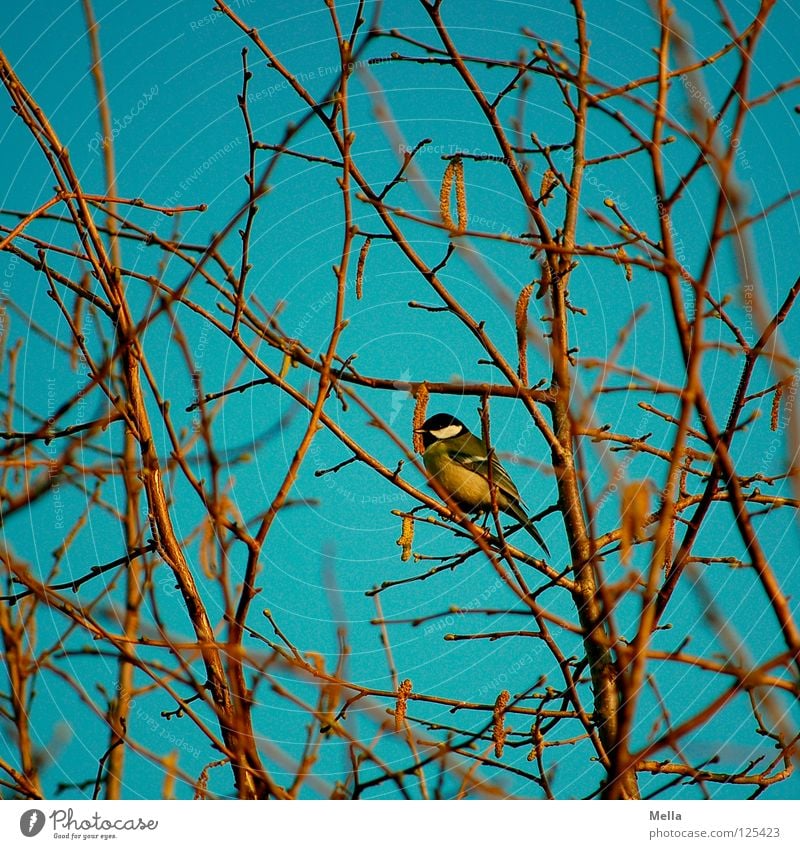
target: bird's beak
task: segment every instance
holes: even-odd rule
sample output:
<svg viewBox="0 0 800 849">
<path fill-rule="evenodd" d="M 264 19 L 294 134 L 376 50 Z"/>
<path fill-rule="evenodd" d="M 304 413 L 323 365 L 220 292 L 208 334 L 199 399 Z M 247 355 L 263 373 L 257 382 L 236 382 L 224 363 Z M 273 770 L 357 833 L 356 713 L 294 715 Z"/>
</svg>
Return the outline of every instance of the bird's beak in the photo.
<svg viewBox="0 0 800 849">
<path fill-rule="evenodd" d="M 425 433 L 425 429 L 423 428 L 415 428 L 413 432 L 416 434 L 420 434 Z"/>
</svg>

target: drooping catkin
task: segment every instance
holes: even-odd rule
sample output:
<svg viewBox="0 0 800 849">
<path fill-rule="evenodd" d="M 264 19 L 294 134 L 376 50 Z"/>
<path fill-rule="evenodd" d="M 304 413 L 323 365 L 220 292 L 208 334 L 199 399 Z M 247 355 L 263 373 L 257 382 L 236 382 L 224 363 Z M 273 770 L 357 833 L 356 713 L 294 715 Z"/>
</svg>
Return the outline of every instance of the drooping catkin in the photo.
<svg viewBox="0 0 800 849">
<path fill-rule="evenodd" d="M 9 324 L 7 312 L 4 306 L 0 306 L 0 363 L 4 358 L 6 345 L 6 341 L 8 337 L 8 330 Z"/>
<path fill-rule="evenodd" d="M 665 574 L 668 578 L 671 570 L 675 539 L 676 519 L 676 514 L 673 508 L 670 526 L 665 546 L 664 567 Z"/>
<path fill-rule="evenodd" d="M 544 737 L 537 723 L 533 723 L 531 726 L 531 737 L 532 747 L 527 757 L 528 762 L 532 761 L 541 756 L 543 749 Z"/>
<path fill-rule="evenodd" d="M 623 565 L 628 563 L 634 542 L 639 539 L 645 526 L 650 497 L 649 486 L 646 481 L 633 481 L 624 487 L 621 497 L 621 523 L 620 554 Z"/>
<path fill-rule="evenodd" d="M 363 244 L 359 254 L 356 273 L 356 297 L 359 301 L 363 295 L 363 275 L 368 252 L 372 243 L 372 239 L 368 237 Z"/>
<path fill-rule="evenodd" d="M 627 282 L 631 282 L 633 279 L 633 267 L 629 260 L 628 255 L 624 247 L 620 246 L 617 251 L 615 257 L 615 263 L 623 265 L 624 269 L 625 278 Z"/>
<path fill-rule="evenodd" d="M 521 291 L 516 303 L 515 314 L 515 319 L 518 354 L 519 358 L 518 373 L 520 379 L 526 386 L 528 383 L 527 346 L 528 312 L 529 303 L 533 289 L 533 284 L 527 284 Z"/>
<path fill-rule="evenodd" d="M 396 544 L 401 547 L 401 561 L 406 562 L 411 558 L 414 533 L 414 519 L 410 516 L 404 516 L 402 520 L 401 536 L 396 540 Z"/>
<path fill-rule="evenodd" d="M 400 685 L 397 692 L 397 698 L 395 710 L 395 730 L 400 731 L 406 718 L 407 708 L 407 702 L 408 698 L 412 692 L 413 686 L 411 679 L 405 679 Z"/>
<path fill-rule="evenodd" d="M 225 765 L 230 761 L 227 757 L 219 760 L 213 761 L 205 765 L 201 772 L 195 785 L 194 800 L 205 799 L 209 797 L 206 794 L 210 770 Z"/>
<path fill-rule="evenodd" d="M 417 432 L 422 426 L 426 418 L 427 408 L 429 397 L 429 391 L 425 382 L 420 384 L 415 393 L 415 406 L 412 425 L 413 429 L 413 447 L 416 452 L 422 454 L 425 450 L 421 434 Z"/>
<path fill-rule="evenodd" d="M 539 300 L 546 294 L 550 287 L 552 280 L 551 270 L 549 261 L 547 259 L 541 263 L 541 275 L 539 279 L 539 286 L 536 293 L 536 299 Z"/>
<path fill-rule="evenodd" d="M 504 690 L 498 696 L 495 703 L 493 711 L 493 722 L 492 733 L 494 744 L 494 749 L 495 757 L 499 759 L 503 754 L 507 730 L 505 726 L 505 720 L 504 716 L 506 708 L 510 699 L 510 691 Z"/>
<path fill-rule="evenodd" d="M 780 404 L 784 391 L 784 385 L 782 381 L 778 383 L 773 396 L 771 411 L 770 428 L 773 432 L 778 431 L 779 423 Z"/>
<path fill-rule="evenodd" d="M 546 206 L 552 195 L 551 194 L 552 191 L 558 183 L 558 179 L 554 171 L 550 168 L 548 168 L 543 175 L 539 194 L 542 206 Z"/>
<path fill-rule="evenodd" d="M 463 233 L 467 228 L 467 221 L 468 223 L 463 159 L 457 159 L 453 161 L 454 167 L 456 195 L 458 231 Z"/>
<path fill-rule="evenodd" d="M 453 182 L 455 167 L 455 160 L 451 160 L 448 164 L 443 175 L 440 191 L 440 215 L 444 223 L 450 228 L 455 228 L 450 209 L 451 193 Z"/>
<path fill-rule="evenodd" d="M 214 580 L 218 577 L 216 566 L 216 561 L 218 538 L 214 522 L 209 519 L 204 521 L 201 527 L 198 554 L 199 563 L 204 574 L 209 580 Z"/>
</svg>

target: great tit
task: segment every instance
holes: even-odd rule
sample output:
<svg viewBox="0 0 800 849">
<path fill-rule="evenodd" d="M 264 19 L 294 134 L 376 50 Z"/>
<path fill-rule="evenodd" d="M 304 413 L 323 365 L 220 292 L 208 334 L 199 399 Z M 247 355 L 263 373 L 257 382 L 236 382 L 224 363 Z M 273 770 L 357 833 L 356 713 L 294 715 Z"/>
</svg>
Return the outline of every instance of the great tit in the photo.
<svg viewBox="0 0 800 849">
<path fill-rule="evenodd" d="M 468 513 L 488 513 L 492 508 L 492 499 L 489 484 L 489 453 L 482 439 L 472 434 L 461 421 L 448 414 L 439 413 L 430 417 L 415 432 L 421 435 L 424 451 L 422 456 L 424 465 L 430 476 L 437 481 L 458 506 Z M 526 512 L 524 504 L 514 483 L 493 452 L 491 460 L 491 479 L 496 492 L 495 499 L 498 510 L 516 518 L 545 552 L 550 554 L 546 544 Z"/>
</svg>

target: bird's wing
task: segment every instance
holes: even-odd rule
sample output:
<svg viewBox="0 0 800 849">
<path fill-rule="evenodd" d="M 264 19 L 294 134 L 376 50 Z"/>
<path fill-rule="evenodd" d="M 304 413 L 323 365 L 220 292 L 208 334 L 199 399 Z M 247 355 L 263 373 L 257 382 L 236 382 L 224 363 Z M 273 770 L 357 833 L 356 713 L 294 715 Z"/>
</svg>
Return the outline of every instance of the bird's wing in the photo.
<svg viewBox="0 0 800 849">
<path fill-rule="evenodd" d="M 491 460 L 491 474 L 492 482 L 506 497 L 510 503 L 505 510 L 518 519 L 526 530 L 549 557 L 550 553 L 544 540 L 527 513 L 527 509 L 514 483 L 493 452 Z M 489 459 L 485 453 L 480 453 L 474 450 L 470 451 L 465 446 L 450 453 L 451 459 L 463 467 L 484 477 L 488 483 L 490 466 Z"/>
<path fill-rule="evenodd" d="M 492 483 L 501 491 L 518 503 L 522 503 L 518 490 L 510 477 L 493 452 L 491 460 L 491 475 Z M 489 480 L 489 460 L 487 456 L 468 451 L 457 451 L 452 455 L 454 460 L 464 467 L 476 473 Z"/>
</svg>

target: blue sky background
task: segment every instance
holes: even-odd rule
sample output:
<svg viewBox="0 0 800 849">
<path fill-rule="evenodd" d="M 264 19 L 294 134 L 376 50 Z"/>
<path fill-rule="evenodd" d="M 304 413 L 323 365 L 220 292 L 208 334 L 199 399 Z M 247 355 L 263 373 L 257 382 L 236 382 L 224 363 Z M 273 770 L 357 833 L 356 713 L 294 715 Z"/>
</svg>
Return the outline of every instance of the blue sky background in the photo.
<svg viewBox="0 0 800 849">
<path fill-rule="evenodd" d="M 208 212 L 183 216 L 184 240 L 206 242 L 244 201 L 247 148 L 236 97 L 241 88 L 241 33 L 202 0 L 127 2 L 96 3 L 112 115 L 125 127 L 115 139 L 119 194 L 163 204 L 209 204 Z M 319 433 L 291 496 L 316 502 L 282 512 L 269 539 L 251 625 L 267 633 L 265 606 L 298 648 L 323 652 L 335 664 L 337 612 L 331 610 L 326 584 L 336 576 L 352 649 L 348 674 L 368 687 L 391 687 L 368 589 L 434 566 L 399 562 L 399 520 L 389 511 L 411 507 L 411 500 L 359 464 L 324 478 L 313 474 L 348 457 L 334 437 Z M 341 197 L 332 168 L 283 158 L 255 222 L 250 288 L 267 308 L 284 301 L 281 324 L 317 351 L 328 341 L 341 239 Z M 375 241 L 369 255 L 362 301 L 350 297 L 340 354 L 357 353 L 361 373 L 405 380 L 491 379 L 474 339 L 450 316 L 406 309 L 409 300 L 433 303 L 429 288 L 393 244 Z M 87 191 L 103 192 L 103 174 L 84 20 L 78 2 L 10 2 L 0 29 L 0 45 L 55 126 Z M 390 631 L 399 678 L 412 678 L 416 691 L 487 702 L 503 689 L 521 693 L 544 673 L 559 681 L 540 643 L 522 639 L 450 642 L 444 634 L 521 628 L 519 616 L 456 616 L 428 627 L 393 626 Z M 634 308 L 649 305 L 619 360 L 674 384 L 681 380 L 681 363 L 663 280 L 637 268 L 632 285 L 612 263 L 588 261 L 572 275 L 571 298 L 589 313 L 574 318 L 571 331 L 582 358 L 605 357 Z M 407 143 L 433 139 L 415 160 L 436 194 L 443 169 L 442 151 L 498 152 L 490 132 L 452 69 L 401 63 L 369 66 Z M 253 454 L 233 471 L 231 496 L 246 519 L 264 509 L 276 491 L 307 420 L 278 389 L 264 386 L 228 400 L 216 423 L 216 436 L 232 457 Z M 536 43 L 519 35 L 524 24 L 573 51 L 572 5 L 444 0 L 444 18 L 462 52 L 510 58 Z M 316 96 L 334 81 L 337 52 L 324 3 L 253 2 L 236 8 Z M 751 115 L 736 168 L 749 211 L 757 212 L 800 183 L 793 90 Z M 513 298 L 537 273 L 523 248 L 485 241 L 468 243 L 498 282 L 493 289 L 457 256 L 441 277 L 514 362 Z M 62 781 L 90 778 L 107 743 L 106 732 L 56 676 L 43 673 L 33 724 L 54 761 L 45 776 L 49 793 Z M 613 85 L 656 70 L 651 48 L 658 33 L 647 4 L 588 2 L 594 73 Z M 515 605 L 486 562 L 475 558 L 454 571 L 381 594 L 385 617 L 418 617 L 457 607 Z M 709 566 L 704 582 L 754 660 L 780 651 L 771 614 L 751 572 Z M 499 450 L 525 461 L 509 468 L 534 513 L 556 499 L 544 443 L 517 404 L 494 399 L 492 436 Z M 53 176 L 24 128 L 4 106 L 0 126 L 3 207 L 29 210 L 51 196 Z M 752 272 L 773 312 L 797 275 L 797 214 L 790 203 L 751 230 L 758 261 Z M 602 210 L 607 196 L 652 235 L 657 226 L 648 161 L 642 156 L 594 170 L 584 192 L 585 209 Z M 466 162 L 469 209 L 475 229 L 520 233 L 526 229 L 525 211 L 501 165 Z M 52 518 L 62 508 L 67 528 L 86 503 L 62 487 L 63 506 L 47 500 L 6 524 L 5 542 L 43 576 L 63 535 Z M 692 763 L 719 754 L 719 769 L 741 769 L 759 743 L 746 702 L 737 702 L 684 744 Z M 360 168 L 378 184 L 391 178 L 399 161 L 361 71 L 352 84 L 351 116 Z M 215 755 L 186 719 L 164 723 L 158 712 L 171 707 L 160 695 L 137 701 L 138 739 L 160 752 L 178 748 L 182 767 L 194 773 Z M 257 138 L 275 144 L 286 124 L 305 114 L 297 98 L 251 47 L 251 113 Z M 33 409 L 47 409 L 48 379 L 55 378 L 59 400 L 80 384 L 49 345 L 13 318 L 11 337 L 26 340 L 18 393 Z M 191 381 L 166 319 L 149 327 L 144 346 L 179 427 L 192 428 Z M 779 4 L 760 45 L 751 90 L 758 94 L 798 73 L 793 54 L 800 28 L 791 4 Z M 704 603 L 686 579 L 678 589 L 666 617 L 674 627 L 653 640 L 659 648 L 673 648 L 688 634 L 693 655 L 714 655 L 728 651 L 702 617 Z M 240 359 L 228 340 L 185 313 L 180 317 L 207 392 L 222 388 Z M 667 665 L 653 668 L 676 723 L 709 702 L 729 682 Z M 96 512 L 62 564 L 61 578 L 122 555 L 125 546 L 119 525 Z M 676 217 L 677 235 L 693 273 L 707 243 L 713 184 L 706 176 L 694 182 Z M 797 526 L 787 510 L 759 519 L 763 542 L 788 595 L 799 595 Z M 294 759 L 301 753 L 306 716 L 262 686 L 257 730 Z M 63 339 L 69 338 L 40 277 L 2 255 L 8 296 Z M 668 445 L 671 429 L 635 407 L 650 397 L 603 395 L 594 415 L 617 431 L 654 432 L 653 443 Z M 567 141 L 571 133 L 557 92 L 537 76 L 528 102 L 526 128 L 550 144 Z M 787 462 L 764 416 L 733 445 L 752 472 L 773 473 Z M 742 361 L 711 349 L 704 359 L 704 375 L 718 421 L 724 421 Z M 600 775 L 581 746 L 557 750 L 559 794 L 579 797 L 594 789 Z M 727 40 L 707 4 L 680 3 L 676 9 L 699 54 L 711 53 Z M 357 409 L 342 412 L 331 399 L 326 410 L 390 467 L 400 453 Z M 720 504 L 696 546 L 696 553 L 740 556 L 743 551 L 725 504 Z M 388 3 L 381 23 L 435 44 L 428 17 L 412 0 Z M 407 440 L 414 403 L 405 392 L 363 392 L 363 397 Z M 588 154 L 597 157 L 632 145 L 629 138 L 604 117 L 592 112 Z M 734 295 L 731 311 L 743 321 L 742 279 L 728 250 L 714 269 L 712 292 Z M 163 779 L 158 768 L 130 752 L 127 795 L 158 796 Z M 186 482 L 172 477 L 173 514 L 179 533 L 190 534 L 202 512 Z M 448 243 L 443 232 L 408 224 L 406 234 L 423 257 L 435 263 Z M 456 550 L 448 533 L 418 525 L 414 551 L 437 556 Z M 625 463 L 625 479 L 652 477 L 660 485 L 664 470 L 644 456 L 606 455 L 606 462 Z M 347 766 L 346 748 L 333 737 L 323 746 L 318 770 L 332 783 Z M 116 665 L 111 659 L 79 658 L 71 662 L 82 677 L 113 687 Z M 730 56 L 702 75 L 711 101 L 718 105 L 736 68 Z M 432 399 L 430 410 L 452 411 L 477 430 L 476 398 Z M 333 147 L 317 124 L 310 123 L 294 143 L 298 150 L 330 156 Z M 558 568 L 566 566 L 566 541 L 556 516 L 540 523 Z M 162 573 L 164 615 L 177 633 L 190 634 L 188 622 Z M 158 255 L 126 243 L 124 263 L 139 272 L 155 272 Z M 428 216 L 417 186 L 405 185 L 392 192 L 391 203 Z M 693 158 L 687 144 L 666 147 L 669 186 Z M 413 715 L 478 727 L 485 722 L 414 703 Z M 137 211 L 134 221 L 169 236 L 173 222 L 154 212 Z M 493 93 L 506 84 L 509 72 L 479 68 L 475 75 Z M 684 125 L 690 119 L 686 96 L 676 85 L 670 99 L 671 114 Z M 619 502 L 609 497 L 597 518 L 602 532 L 617 526 Z M 636 740 L 642 744 L 659 713 L 647 695 Z M 608 467 L 588 453 L 594 495 L 609 481 Z M 65 623 L 42 612 L 39 643 L 57 638 Z M 540 791 L 523 779 L 503 778 L 508 793 L 538 797 Z M 409 760 L 406 746 L 386 740 L 382 756 L 399 765 Z M 377 218 L 365 204 L 356 204 L 356 220 L 363 230 L 378 229 Z M 570 600 L 555 593 L 544 596 L 557 614 L 574 617 Z M 800 785 L 794 778 L 770 790 L 771 797 L 798 798 Z M 547 361 L 530 346 L 532 381 L 547 376 Z M 377 708 L 350 715 L 355 729 L 374 728 Z M 141 316 L 149 294 L 132 280 L 129 297 Z M 619 610 L 621 623 L 634 623 L 639 603 L 633 598 Z M 206 581 L 206 597 L 213 621 L 220 613 L 217 590 Z M 790 317 L 783 337 L 794 354 L 799 318 Z M 214 294 L 194 281 L 191 296 L 213 308 Z M 602 231 L 583 217 L 582 240 L 602 241 Z M 731 6 L 737 22 L 748 21 L 754 2 Z M 615 554 L 605 562 L 610 582 L 624 574 Z M 559 221 L 564 199 L 556 197 L 546 209 L 549 221 Z M 651 121 L 643 110 L 626 112 L 645 133 Z M 386 40 L 372 45 L 372 57 L 402 48 Z M 774 381 L 766 369 L 758 367 L 753 392 Z M 229 793 L 229 778 L 220 771 L 209 787 Z M 741 790 L 709 785 L 715 796 L 739 798 Z M 112 477 L 103 489 L 107 501 L 122 501 Z M 164 276 L 174 284 L 184 275 L 173 259 Z M 337 6 L 348 30 L 356 3 Z M 105 433 L 109 448 L 120 449 L 118 425 Z M 224 247 L 228 260 L 237 262 L 238 238 Z M 508 754 L 525 770 L 527 747 Z M 233 573 L 243 569 L 244 552 L 234 548 Z M 313 688 L 294 682 L 292 691 L 313 699 Z M 728 339 L 717 324 L 709 321 L 706 333 Z M 263 349 L 264 359 L 277 368 L 281 358 Z M 586 369 L 580 377 L 590 387 L 597 373 Z M 673 413 L 676 402 L 659 397 L 658 404 Z M 566 638 L 565 654 L 583 652 Z M 644 546 L 632 565 L 645 568 Z M 298 370 L 293 382 L 300 388 L 308 377 Z M 751 342 L 759 331 L 744 323 Z M 246 368 L 240 380 L 261 376 Z M 672 791 L 694 797 L 695 787 Z M 375 795 L 395 793 L 387 783 Z"/>
</svg>

